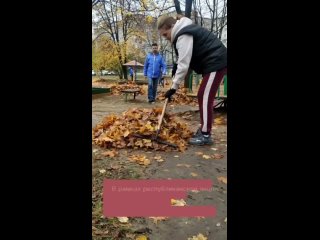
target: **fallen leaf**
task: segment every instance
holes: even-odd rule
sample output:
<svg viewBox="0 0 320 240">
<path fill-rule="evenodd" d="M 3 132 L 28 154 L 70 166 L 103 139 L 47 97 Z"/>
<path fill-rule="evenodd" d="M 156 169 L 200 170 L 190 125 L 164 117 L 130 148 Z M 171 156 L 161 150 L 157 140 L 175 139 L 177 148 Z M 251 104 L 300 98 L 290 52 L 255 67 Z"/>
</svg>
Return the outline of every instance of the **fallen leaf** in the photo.
<svg viewBox="0 0 320 240">
<path fill-rule="evenodd" d="M 214 124 L 215 124 L 219 125 L 223 123 L 223 121 L 221 120 L 214 120 Z"/>
<path fill-rule="evenodd" d="M 217 178 L 219 179 L 218 180 L 223 183 L 227 184 L 227 178 L 222 176 Z"/>
<path fill-rule="evenodd" d="M 215 148 L 211 148 L 212 150 L 217 151 L 219 149 Z"/>
<path fill-rule="evenodd" d="M 221 223 L 217 223 L 216 226 L 219 227 L 221 226 Z"/>
<path fill-rule="evenodd" d="M 198 155 L 203 155 L 203 153 L 201 152 L 194 152 Z"/>
<path fill-rule="evenodd" d="M 118 217 L 116 218 L 120 221 L 119 222 L 123 223 L 127 223 L 129 219 L 127 218 L 129 217 Z"/>
<path fill-rule="evenodd" d="M 190 175 L 194 177 L 198 176 L 198 174 L 192 172 Z"/>
<path fill-rule="evenodd" d="M 129 130 L 126 130 L 123 135 L 125 137 L 126 137 L 130 134 Z"/>
<path fill-rule="evenodd" d="M 107 171 L 104 169 L 100 169 L 99 172 L 103 174 L 104 173 Z"/>
<path fill-rule="evenodd" d="M 226 224 L 227 222 L 227 216 L 224 221 Z"/>
<path fill-rule="evenodd" d="M 207 236 L 206 238 L 203 234 L 200 233 L 196 236 L 191 237 L 193 238 L 188 238 L 188 240 L 207 240 Z"/>
<path fill-rule="evenodd" d="M 167 219 L 167 217 L 150 217 L 149 218 L 154 220 L 152 221 L 156 224 L 159 222 L 157 221 L 162 221 Z"/>
<path fill-rule="evenodd" d="M 147 240 L 147 237 L 144 235 L 140 235 L 135 239 L 138 240 Z"/>
<path fill-rule="evenodd" d="M 165 160 L 160 157 L 162 156 L 155 156 L 154 159 L 156 159 L 157 162 L 163 162 Z"/>
<path fill-rule="evenodd" d="M 150 164 L 150 160 L 149 159 L 145 159 L 143 163 L 145 165 L 149 165 Z"/>
<path fill-rule="evenodd" d="M 196 190 L 191 190 L 192 193 L 198 193 L 200 191 Z"/>
<path fill-rule="evenodd" d="M 104 156 L 109 157 L 113 157 L 118 154 L 117 153 L 117 152 L 113 150 L 109 151 L 106 151 L 101 154 Z"/>
<path fill-rule="evenodd" d="M 224 156 L 225 155 L 219 154 L 214 154 L 211 156 L 215 159 L 222 159 Z"/>
<path fill-rule="evenodd" d="M 98 150 L 99 149 L 93 149 L 93 153 L 96 153 Z"/>
<path fill-rule="evenodd" d="M 120 168 L 120 166 L 118 165 L 114 165 L 116 166 L 111 165 L 110 168 L 111 169 L 112 169 L 116 170 Z"/>
<path fill-rule="evenodd" d="M 139 163 L 137 164 L 144 165 L 148 165 L 150 164 L 150 160 L 145 157 L 147 156 L 143 155 L 132 155 L 128 157 L 129 161 Z"/>
<path fill-rule="evenodd" d="M 105 137 L 101 139 L 104 141 L 107 142 L 113 142 L 114 140 L 108 137 Z"/>
<path fill-rule="evenodd" d="M 202 157 L 205 159 L 209 159 L 212 158 L 208 155 L 203 155 Z"/>
<path fill-rule="evenodd" d="M 179 158 L 179 156 L 177 155 L 174 156 L 175 158 Z"/>
<path fill-rule="evenodd" d="M 186 204 L 186 203 L 182 198 L 181 200 L 171 199 L 171 205 L 174 206 L 185 206 Z"/>
<path fill-rule="evenodd" d="M 102 233 L 104 232 L 99 229 L 93 226 L 92 225 L 92 229 L 96 235 L 99 235 L 104 234 Z"/>
</svg>

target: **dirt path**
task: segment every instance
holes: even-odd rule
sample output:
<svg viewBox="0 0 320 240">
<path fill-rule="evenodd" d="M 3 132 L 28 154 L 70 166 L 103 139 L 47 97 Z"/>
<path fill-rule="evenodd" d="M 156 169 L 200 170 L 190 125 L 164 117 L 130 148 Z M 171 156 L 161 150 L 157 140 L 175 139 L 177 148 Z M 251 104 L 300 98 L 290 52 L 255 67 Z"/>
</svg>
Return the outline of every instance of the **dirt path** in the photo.
<svg viewBox="0 0 320 240">
<path fill-rule="evenodd" d="M 227 239 L 227 225 L 226 221 L 227 213 L 227 184 L 223 182 L 223 177 L 227 178 L 227 128 L 226 123 L 227 117 L 226 113 L 215 113 L 216 118 L 219 118 L 219 125 L 214 125 L 213 132 L 215 142 L 213 146 L 189 146 L 185 152 L 172 151 L 168 152 L 133 150 L 128 149 L 119 151 L 119 155 L 112 158 L 101 156 L 103 150 L 93 145 L 93 239 L 134 239 L 140 234 L 147 236 L 151 240 L 165 240 L 169 239 L 180 240 L 186 240 L 201 233 L 209 240 L 223 240 Z M 102 219 L 102 206 L 101 202 L 102 184 L 104 178 L 119 179 L 211 179 L 213 182 L 213 190 L 208 192 L 189 193 L 185 200 L 188 205 L 211 205 L 215 207 L 217 211 L 217 215 L 213 218 L 171 218 L 155 223 L 151 218 L 129 218 L 128 223 L 121 224 L 116 218 L 110 219 Z M 93 126 L 101 120 L 103 116 L 112 113 L 121 113 L 131 107 L 147 108 L 152 107 L 162 107 L 162 102 L 152 105 L 148 104 L 145 100 L 146 96 L 138 96 L 136 101 L 124 102 L 123 96 L 116 96 L 104 95 L 93 99 Z M 199 121 L 199 114 L 196 107 L 184 106 L 168 106 L 168 112 L 180 115 L 184 113 L 181 117 L 181 120 L 187 122 L 191 130 L 197 130 Z M 128 161 L 128 157 L 132 154 L 142 154 L 152 160 L 150 165 L 146 167 Z M 153 158 L 159 155 L 163 158 L 164 162 L 158 162 Z M 182 116 L 188 116 L 183 119 Z"/>
</svg>

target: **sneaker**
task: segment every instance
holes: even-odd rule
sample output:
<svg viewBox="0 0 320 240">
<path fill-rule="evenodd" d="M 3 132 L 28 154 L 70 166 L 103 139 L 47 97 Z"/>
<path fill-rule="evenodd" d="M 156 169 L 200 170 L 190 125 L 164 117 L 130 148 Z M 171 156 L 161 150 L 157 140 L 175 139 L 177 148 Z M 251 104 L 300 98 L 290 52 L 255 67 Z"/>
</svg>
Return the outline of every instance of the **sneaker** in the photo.
<svg viewBox="0 0 320 240">
<path fill-rule="evenodd" d="M 198 130 L 189 141 L 189 144 L 194 145 L 212 145 L 213 143 L 213 139 L 212 141 L 211 135 L 203 135 L 200 129 L 198 129 Z"/>
<path fill-rule="evenodd" d="M 198 129 L 195 134 L 193 134 L 192 138 L 202 135 L 201 128 L 198 128 Z"/>
<path fill-rule="evenodd" d="M 149 102 L 148 100 L 149 104 L 154 104 L 155 102 L 155 100 L 149 100 Z"/>
</svg>

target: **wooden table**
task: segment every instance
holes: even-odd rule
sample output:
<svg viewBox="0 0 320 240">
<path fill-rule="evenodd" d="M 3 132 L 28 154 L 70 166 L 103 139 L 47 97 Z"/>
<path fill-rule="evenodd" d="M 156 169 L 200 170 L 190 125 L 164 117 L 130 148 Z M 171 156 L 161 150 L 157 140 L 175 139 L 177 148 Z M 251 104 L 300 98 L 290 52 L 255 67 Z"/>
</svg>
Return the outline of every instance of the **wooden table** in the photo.
<svg viewBox="0 0 320 240">
<path fill-rule="evenodd" d="M 127 98 L 128 94 L 133 94 L 134 99 L 133 97 L 134 100 L 135 98 L 137 93 L 141 91 L 138 89 L 127 89 L 125 90 L 120 91 L 125 94 L 125 100 L 127 103 Z"/>
</svg>

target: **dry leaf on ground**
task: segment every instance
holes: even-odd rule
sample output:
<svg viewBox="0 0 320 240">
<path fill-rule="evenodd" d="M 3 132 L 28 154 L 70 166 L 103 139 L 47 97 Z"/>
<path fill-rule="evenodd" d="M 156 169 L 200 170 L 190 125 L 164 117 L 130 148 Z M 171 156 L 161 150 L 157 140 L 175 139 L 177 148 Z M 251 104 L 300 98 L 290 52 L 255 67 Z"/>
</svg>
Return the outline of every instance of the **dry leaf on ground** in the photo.
<svg viewBox="0 0 320 240">
<path fill-rule="evenodd" d="M 217 178 L 219 179 L 218 180 L 223 183 L 226 184 L 227 184 L 227 178 L 222 176 Z"/>
</svg>

